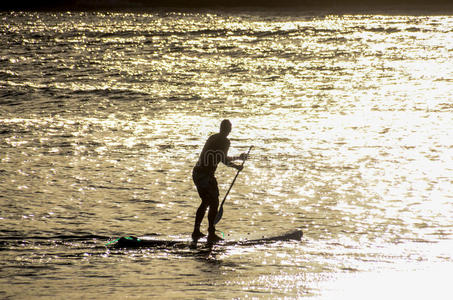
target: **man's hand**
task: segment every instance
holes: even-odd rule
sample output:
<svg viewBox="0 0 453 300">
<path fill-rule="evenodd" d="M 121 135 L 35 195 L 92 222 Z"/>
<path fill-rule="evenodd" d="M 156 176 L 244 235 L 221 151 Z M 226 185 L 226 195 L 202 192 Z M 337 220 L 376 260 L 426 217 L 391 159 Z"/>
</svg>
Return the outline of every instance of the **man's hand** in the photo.
<svg viewBox="0 0 453 300">
<path fill-rule="evenodd" d="M 235 165 L 235 167 L 238 171 L 242 171 L 243 167 L 242 165 Z"/>
<path fill-rule="evenodd" d="M 242 153 L 241 155 L 240 153 L 239 159 L 242 160 L 246 160 L 248 158 L 248 154 L 246 153 Z"/>
</svg>

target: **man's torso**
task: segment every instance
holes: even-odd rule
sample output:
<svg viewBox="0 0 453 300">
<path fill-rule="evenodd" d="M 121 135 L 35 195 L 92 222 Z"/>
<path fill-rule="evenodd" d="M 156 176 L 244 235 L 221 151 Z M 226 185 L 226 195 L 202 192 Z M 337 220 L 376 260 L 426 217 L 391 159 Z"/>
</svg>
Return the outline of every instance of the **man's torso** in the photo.
<svg viewBox="0 0 453 300">
<path fill-rule="evenodd" d="M 198 161 L 194 169 L 194 173 L 205 173 L 203 174 L 214 176 L 217 166 L 221 162 L 225 162 L 227 157 L 228 150 L 230 145 L 229 139 L 224 136 L 218 133 L 209 137 L 205 144 L 201 153 Z"/>
</svg>

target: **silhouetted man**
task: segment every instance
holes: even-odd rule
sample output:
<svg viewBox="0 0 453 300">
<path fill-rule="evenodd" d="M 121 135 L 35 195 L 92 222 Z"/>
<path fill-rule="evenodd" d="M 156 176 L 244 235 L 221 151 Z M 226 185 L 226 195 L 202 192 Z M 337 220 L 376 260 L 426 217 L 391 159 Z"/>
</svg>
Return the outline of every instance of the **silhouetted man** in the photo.
<svg viewBox="0 0 453 300">
<path fill-rule="evenodd" d="M 214 243 L 222 239 L 215 234 L 215 226 L 214 222 L 218 211 L 219 199 L 219 191 L 217 181 L 214 175 L 218 164 L 221 162 L 228 166 L 239 170 L 243 169 L 241 165 L 235 164 L 231 161 L 239 159 L 244 160 L 248 156 L 244 153 L 237 157 L 228 157 L 227 155 L 230 145 L 230 141 L 227 137 L 231 131 L 232 127 L 231 122 L 225 119 L 221 123 L 220 128 L 220 132 L 209 137 L 204 146 L 197 163 L 193 169 L 193 179 L 202 202 L 197 211 L 195 221 L 194 230 L 192 234 L 192 238 L 194 242 L 205 235 L 200 230 L 200 225 L 209 206 L 208 219 L 209 223 L 207 243 Z"/>
</svg>

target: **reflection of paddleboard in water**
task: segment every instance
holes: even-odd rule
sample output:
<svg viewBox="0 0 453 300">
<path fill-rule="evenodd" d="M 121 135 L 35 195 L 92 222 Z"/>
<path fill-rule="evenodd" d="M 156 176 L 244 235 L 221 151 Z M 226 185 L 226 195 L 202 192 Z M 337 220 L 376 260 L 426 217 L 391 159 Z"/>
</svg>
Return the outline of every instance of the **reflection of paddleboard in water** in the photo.
<svg viewBox="0 0 453 300">
<path fill-rule="evenodd" d="M 105 245 L 116 248 L 153 248 L 176 249 L 190 248 L 196 246 L 191 243 L 191 241 L 177 240 L 151 239 L 141 239 L 134 237 L 121 237 Z M 265 244 L 281 241 L 300 241 L 303 235 L 302 230 L 294 230 L 284 234 L 268 237 L 264 237 L 259 239 L 231 241 L 227 241 L 223 240 L 215 244 L 217 245 L 234 246 L 249 246 Z M 204 245 L 206 243 L 200 242 Z"/>
</svg>

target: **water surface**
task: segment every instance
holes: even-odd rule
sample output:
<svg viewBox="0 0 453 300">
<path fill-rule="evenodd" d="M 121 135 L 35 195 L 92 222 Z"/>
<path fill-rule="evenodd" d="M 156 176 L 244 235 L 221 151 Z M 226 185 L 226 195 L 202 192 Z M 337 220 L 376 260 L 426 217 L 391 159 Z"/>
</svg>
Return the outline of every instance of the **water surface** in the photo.
<svg viewBox="0 0 453 300">
<path fill-rule="evenodd" d="M 452 133 L 453 23 L 452 16 L 414 16 L 291 14 L 253 13 L 153 13 L 149 14 L 103 13 L 14 13 L 0 13 L 0 192 L 0 297 L 17 299 L 32 298 L 210 298 L 341 297 L 345 299 L 371 297 L 378 295 L 446 298 L 453 290 L 441 280 L 452 275 L 453 159 Z M 153 249 L 123 251 L 106 249 L 105 242 L 127 234 L 145 237 L 188 239 L 199 200 L 189 174 L 206 138 L 217 130 L 223 117 L 233 122 L 231 154 L 235 155 L 255 146 L 227 201 L 219 229 L 231 240 L 277 234 L 301 227 L 304 231 L 303 242 L 284 242 L 256 247 L 218 247 L 208 258 L 189 251 Z M 236 172 L 221 165 L 217 171 L 222 197 Z M 383 288 L 375 294 L 373 281 Z"/>
</svg>

